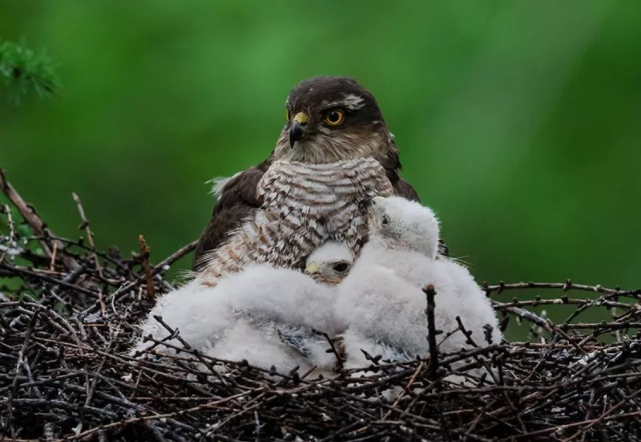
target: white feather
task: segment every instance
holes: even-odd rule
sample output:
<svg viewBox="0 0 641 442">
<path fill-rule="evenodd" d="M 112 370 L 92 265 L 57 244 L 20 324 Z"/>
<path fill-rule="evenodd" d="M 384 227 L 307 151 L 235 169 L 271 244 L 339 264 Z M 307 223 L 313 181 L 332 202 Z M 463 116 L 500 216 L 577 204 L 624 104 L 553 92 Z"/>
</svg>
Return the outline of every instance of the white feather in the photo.
<svg viewBox="0 0 641 442">
<path fill-rule="evenodd" d="M 219 200 L 222 194 L 224 189 L 227 184 L 238 176 L 241 172 L 235 174 L 230 177 L 216 177 L 206 182 L 206 184 L 211 184 L 212 186 L 210 193 L 217 200 Z"/>
<path fill-rule="evenodd" d="M 332 333 L 337 330 L 332 311 L 326 307 L 334 302 L 335 294 L 332 288 L 317 283 L 310 277 L 298 271 L 286 269 L 279 269 L 266 265 L 252 265 L 242 272 L 222 278 L 217 288 L 223 294 L 233 309 L 264 321 L 272 321 L 307 327 Z"/>
<path fill-rule="evenodd" d="M 202 351 L 206 351 L 222 338 L 224 330 L 228 329 L 235 321 L 235 316 L 225 301 L 215 289 L 203 285 L 197 278 L 186 285 L 162 296 L 148 315 L 141 327 L 143 338 L 149 335 L 158 340 L 162 340 L 169 336 L 170 332 L 153 317 L 158 316 L 173 329 L 178 329 L 181 337 L 193 347 Z M 150 342 L 145 344 L 141 339 L 134 348 L 134 351 L 139 351 L 151 346 Z M 176 339 L 167 342 L 182 349 L 182 344 Z"/>
<path fill-rule="evenodd" d="M 334 241 L 329 241 L 322 246 L 314 250 L 307 259 L 307 262 L 323 263 L 328 263 L 340 261 L 353 262 L 355 258 L 353 251 L 341 243 Z"/>
</svg>

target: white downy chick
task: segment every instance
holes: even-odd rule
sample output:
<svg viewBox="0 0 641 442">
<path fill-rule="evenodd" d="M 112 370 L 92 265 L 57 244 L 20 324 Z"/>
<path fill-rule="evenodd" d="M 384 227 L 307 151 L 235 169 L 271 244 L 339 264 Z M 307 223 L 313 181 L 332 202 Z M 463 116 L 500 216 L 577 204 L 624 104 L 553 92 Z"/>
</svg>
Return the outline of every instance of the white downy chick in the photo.
<svg viewBox="0 0 641 442">
<path fill-rule="evenodd" d="M 308 275 L 295 270 L 276 268 L 266 264 L 251 265 L 240 272 L 222 277 L 215 287 L 208 287 L 197 278 L 182 288 L 163 296 L 151 312 L 143 325 L 143 336 L 150 334 L 160 340 L 170 334 L 153 316 L 160 316 L 171 328 L 180 330 L 180 336 L 196 349 L 213 357 L 228 360 L 247 360 L 250 364 L 268 369 L 274 365 L 278 371 L 288 371 L 297 366 L 304 370 L 315 365 L 326 369 L 336 363 L 335 356 L 325 352 L 330 346 L 325 338 L 311 331 L 318 330 L 334 336 L 339 330 L 332 309 L 336 290 L 330 285 L 339 281 L 350 269 L 354 258 L 349 248 L 335 243 L 327 243 L 313 252 L 307 260 Z M 140 342 L 134 350 L 146 349 L 150 344 Z M 170 343 L 182 347 L 174 338 Z"/>
<path fill-rule="evenodd" d="M 306 260 L 306 274 L 293 270 L 273 268 L 267 265 L 250 266 L 241 273 L 243 277 L 224 277 L 216 288 L 224 293 L 229 304 L 239 319 L 238 324 L 213 351 L 212 355 L 225 359 L 233 359 L 228 356 L 233 353 L 234 359 L 246 359 L 252 364 L 267 368 L 273 365 L 279 370 L 290 370 L 298 365 L 304 371 L 316 365 L 320 371 L 331 371 L 336 363 L 336 356 L 326 351 L 331 348 L 326 338 L 314 332 L 314 330 L 334 336 L 341 331 L 333 313 L 336 291 L 332 285 L 337 283 L 350 271 L 354 258 L 352 253 L 346 246 L 333 242 L 328 242 L 314 251 Z M 280 358 L 283 363 L 279 365 L 268 351 L 263 351 L 266 346 L 274 347 L 290 355 L 290 359 Z M 262 339 L 246 339 L 245 335 L 252 329 L 258 331 Z"/>
<path fill-rule="evenodd" d="M 204 284 L 197 278 L 185 285 L 160 297 L 141 325 L 141 337 L 133 348 L 132 353 L 152 347 L 152 343 L 143 341 L 144 337 L 150 336 L 157 340 L 163 340 L 167 343 L 178 348 L 184 348 L 178 339 L 167 339 L 171 334 L 154 316 L 159 316 L 172 330 L 178 330 L 181 338 L 194 348 L 206 353 L 219 340 L 223 337 L 224 331 L 234 324 L 236 320 L 234 313 L 224 300 L 219 291 Z M 172 351 L 162 345 L 155 348 L 160 352 Z"/>
<path fill-rule="evenodd" d="M 313 251 L 306 260 L 306 264 L 305 273 L 309 275 L 316 281 L 326 285 L 335 285 L 341 282 L 347 275 L 351 269 L 355 259 L 353 251 L 348 247 L 342 243 L 335 241 L 328 241 Z"/>
<path fill-rule="evenodd" d="M 439 223 L 433 211 L 417 202 L 410 201 L 400 197 L 374 197 L 369 204 L 368 211 L 369 240 L 363 248 L 358 260 L 359 265 L 380 265 L 395 271 L 398 275 L 421 289 L 425 287 L 431 274 L 427 269 L 437 256 L 440 231 Z"/>
<path fill-rule="evenodd" d="M 450 260 L 436 256 L 439 234 L 438 221 L 431 210 L 416 203 L 397 197 L 382 198 L 377 197 L 372 200 L 369 210 L 370 241 L 366 244 L 349 275 L 339 287 L 336 306 L 337 316 L 348 328 L 344 335 L 349 367 L 368 366 L 368 362 L 360 350 L 362 348 L 373 356 L 382 355 L 383 359 L 404 360 L 427 355 L 429 348 L 427 341 L 426 295 L 421 289 L 432 283 L 437 291 L 435 317 L 436 329 L 444 332 L 439 338 L 440 342 L 439 351 L 447 353 L 470 347 L 462 333 L 458 332 L 443 341 L 447 333 L 457 328 L 456 316 L 460 317 L 466 329 L 473 332 L 472 339 L 480 347 L 489 345 L 485 337 L 486 324 L 493 328 L 489 334 L 492 343 L 499 343 L 502 337 L 492 305 L 466 268 Z"/>
</svg>

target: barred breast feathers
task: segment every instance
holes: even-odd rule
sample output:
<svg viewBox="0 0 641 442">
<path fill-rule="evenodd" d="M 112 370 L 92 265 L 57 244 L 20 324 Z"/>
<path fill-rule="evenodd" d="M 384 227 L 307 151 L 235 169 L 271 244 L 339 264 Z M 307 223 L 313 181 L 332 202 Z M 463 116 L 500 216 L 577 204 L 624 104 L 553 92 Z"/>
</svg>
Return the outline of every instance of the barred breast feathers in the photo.
<svg viewBox="0 0 641 442">
<path fill-rule="evenodd" d="M 231 234 L 225 244 L 207 256 L 203 272 L 206 281 L 212 284 L 224 273 L 238 271 L 247 264 L 268 262 L 278 267 L 294 268 L 301 266 L 306 256 L 318 246 L 330 239 L 344 242 L 357 253 L 367 236 L 367 223 L 357 204 L 363 199 L 377 195 L 388 196 L 393 194 L 393 189 L 384 169 L 376 159 L 368 157 L 323 164 L 313 164 L 283 160 L 276 160 L 265 173 L 258 186 L 258 191 L 264 202 L 263 207 L 243 223 L 241 227 Z"/>
</svg>

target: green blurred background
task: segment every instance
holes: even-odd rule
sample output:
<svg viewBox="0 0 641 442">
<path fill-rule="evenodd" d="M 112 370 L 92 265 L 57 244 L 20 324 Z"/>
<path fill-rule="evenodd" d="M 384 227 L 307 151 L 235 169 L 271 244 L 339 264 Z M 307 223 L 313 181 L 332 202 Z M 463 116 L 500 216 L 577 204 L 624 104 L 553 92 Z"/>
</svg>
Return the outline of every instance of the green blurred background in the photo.
<svg viewBox="0 0 641 442">
<path fill-rule="evenodd" d="M 125 251 L 136 250 L 138 233 L 146 235 L 155 262 L 197 237 L 209 218 L 213 201 L 205 182 L 213 177 L 230 175 L 267 157 L 283 124 L 284 102 L 290 88 L 303 78 L 321 74 L 353 76 L 374 92 L 401 149 L 405 176 L 442 219 L 443 232 L 453 254 L 468 262 L 479 281 L 562 280 L 635 288 L 641 285 L 641 182 L 641 7 L 638 2 L 592 0 L 542 1 L 316 1 L 249 2 L 245 0 L 101 2 L 0 0 L 0 38 L 17 41 L 24 37 L 29 48 L 46 50 L 58 63 L 65 95 L 47 100 L 29 99 L 17 108 L 0 97 L 0 166 L 6 169 L 9 178 L 60 235 L 77 236 L 78 216 L 70 192 L 80 194 L 100 247 L 115 244 Z"/>
</svg>

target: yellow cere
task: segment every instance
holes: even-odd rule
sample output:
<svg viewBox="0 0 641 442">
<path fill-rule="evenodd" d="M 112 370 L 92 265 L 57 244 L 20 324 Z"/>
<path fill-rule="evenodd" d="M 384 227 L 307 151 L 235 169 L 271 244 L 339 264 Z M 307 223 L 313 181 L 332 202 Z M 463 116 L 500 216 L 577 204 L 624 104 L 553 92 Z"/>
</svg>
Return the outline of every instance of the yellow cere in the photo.
<svg viewBox="0 0 641 442">
<path fill-rule="evenodd" d="M 296 114 L 293 119 L 294 121 L 299 123 L 300 124 L 304 124 L 308 122 L 309 117 L 305 113 L 301 112 L 300 112 Z"/>
<path fill-rule="evenodd" d="M 309 263 L 305 270 L 305 273 L 308 274 L 314 274 L 319 273 L 320 269 L 316 262 L 312 262 L 310 263 Z"/>
</svg>

